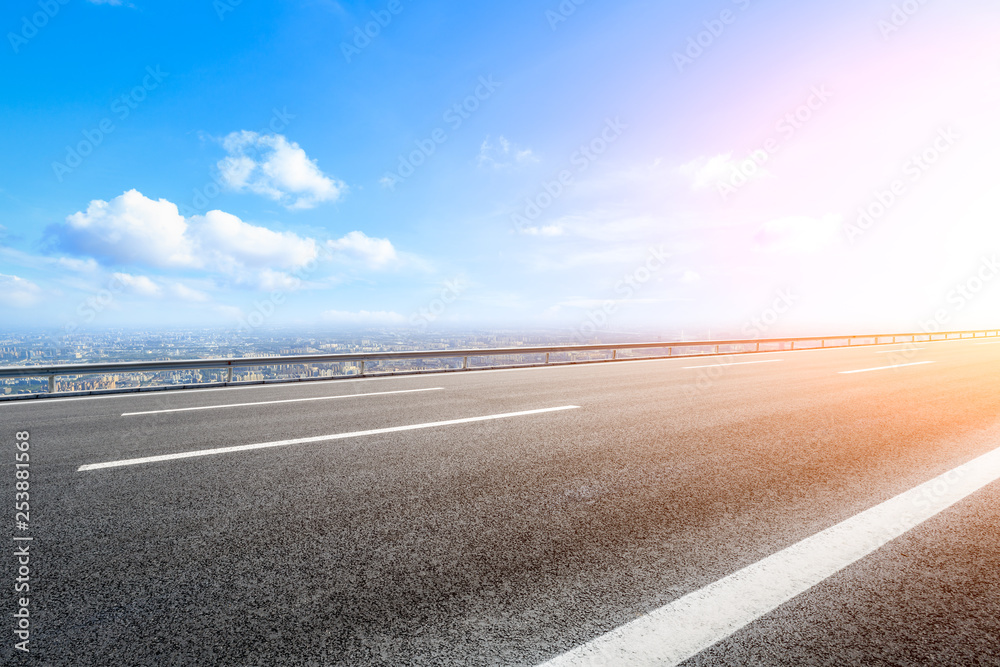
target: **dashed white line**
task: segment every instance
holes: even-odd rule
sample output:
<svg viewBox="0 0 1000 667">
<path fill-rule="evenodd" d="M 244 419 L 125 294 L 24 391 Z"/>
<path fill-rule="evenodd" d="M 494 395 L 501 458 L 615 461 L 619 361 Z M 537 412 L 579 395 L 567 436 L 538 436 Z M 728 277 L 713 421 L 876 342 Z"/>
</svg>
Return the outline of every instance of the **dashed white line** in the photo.
<svg viewBox="0 0 1000 667">
<path fill-rule="evenodd" d="M 772 359 L 768 360 L 763 360 L 743 362 L 739 362 L 719 363 L 703 365 L 682 367 L 684 369 L 689 369 L 708 368 L 722 366 L 748 365 L 755 364 L 771 363 L 785 361 L 782 359 Z"/>
<path fill-rule="evenodd" d="M 933 361 L 923 361 L 919 362 L 915 362 L 872 368 L 855 370 L 845 371 L 840 371 L 839 374 L 850 374 L 884 370 L 896 368 L 936 363 Z"/>
<path fill-rule="evenodd" d="M 545 663 L 542 667 L 573 667 L 594 665 L 675 666 L 689 659 L 859 560 L 987 485 L 1000 479 L 1000 449 L 997 449 L 743 569 L 677 600 Z"/>
<path fill-rule="evenodd" d="M 191 407 L 122 413 L 122 417 L 130 416 L 204 410 L 276 404 L 356 398 L 412 393 L 443 390 L 443 387 L 426 388 L 357 394 L 353 394 L 278 400 L 229 404 Z"/>
<path fill-rule="evenodd" d="M 908 348 L 894 350 L 883 350 L 874 352 L 877 354 L 900 353 L 918 350 L 922 350 L 927 348 L 921 347 L 912 347 Z"/>
<path fill-rule="evenodd" d="M 564 406 L 441 421 L 334 434 L 243 445 L 175 453 L 83 465 L 78 468 L 78 472 L 175 460 L 294 445 L 328 441 L 399 432 L 502 419 L 577 409 L 580 406 Z"/>
</svg>

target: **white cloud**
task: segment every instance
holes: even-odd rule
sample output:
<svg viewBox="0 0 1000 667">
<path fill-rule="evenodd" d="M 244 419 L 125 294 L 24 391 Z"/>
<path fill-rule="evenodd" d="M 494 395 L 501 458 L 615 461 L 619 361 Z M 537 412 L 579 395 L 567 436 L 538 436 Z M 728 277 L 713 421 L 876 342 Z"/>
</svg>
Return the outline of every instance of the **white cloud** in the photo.
<svg viewBox="0 0 1000 667">
<path fill-rule="evenodd" d="M 80 259 L 65 257 L 51 257 L 27 253 L 8 247 L 0 246 L 0 258 L 7 262 L 25 267 L 37 269 L 44 266 L 56 272 L 67 270 L 83 274 L 93 273 L 98 270 L 99 265 L 93 258 Z"/>
<path fill-rule="evenodd" d="M 359 325 L 399 325 L 407 322 L 406 317 L 398 313 L 390 311 L 367 311 L 363 310 L 358 312 L 331 310 L 322 314 L 323 319 L 329 322 L 338 324 Z"/>
<path fill-rule="evenodd" d="M 303 280 L 292 275 L 320 261 L 334 261 L 346 266 L 370 270 L 381 270 L 419 261 L 402 257 L 388 239 L 370 237 L 359 231 L 353 231 L 336 240 L 323 242 L 288 231 L 278 231 L 246 222 L 231 214 L 217 210 L 189 218 L 180 215 L 176 206 L 165 200 L 153 201 L 134 189 L 109 201 L 93 200 L 85 212 L 74 213 L 56 231 L 57 238 L 68 248 L 88 258 L 47 260 L 77 271 L 90 273 L 98 268 L 97 257 L 104 265 L 131 266 L 187 271 L 194 270 L 225 277 L 236 283 L 266 289 L 294 290 L 303 287 Z M 150 285 L 143 285 L 147 294 L 153 294 Z"/>
<path fill-rule="evenodd" d="M 564 234 L 564 228 L 556 223 L 552 225 L 523 227 L 518 230 L 521 234 L 532 236 L 545 236 L 549 237 L 560 236 Z"/>
<path fill-rule="evenodd" d="M 0 274 L 0 303 L 14 307 L 28 307 L 36 304 L 41 296 L 41 289 L 35 284 L 27 280 L 14 275 Z"/>
<path fill-rule="evenodd" d="M 662 232 L 666 222 L 663 217 L 635 213 L 625 208 L 615 209 L 593 208 L 563 215 L 546 225 L 526 226 L 520 230 L 523 234 L 550 236 L 566 236 L 586 239 L 600 243 L 602 247 L 612 244 L 626 242 L 643 242 L 651 236 Z"/>
<path fill-rule="evenodd" d="M 339 239 L 327 242 L 327 248 L 337 256 L 346 257 L 360 261 L 365 265 L 371 268 L 383 268 L 399 259 L 396 251 L 389 239 L 372 238 L 359 231 L 352 231 Z"/>
<path fill-rule="evenodd" d="M 125 273 L 117 272 L 112 274 L 112 279 L 118 282 L 127 290 L 133 293 L 141 296 L 152 297 L 159 296 L 162 292 L 161 288 L 152 281 L 149 277 L 143 276 L 135 276 Z"/>
<path fill-rule="evenodd" d="M 690 178 L 692 190 L 699 190 L 714 186 L 724 182 L 728 182 L 735 172 L 740 172 L 749 180 L 755 180 L 771 174 L 748 156 L 743 160 L 734 160 L 731 152 L 710 157 L 700 157 L 679 167 L 678 172 Z"/>
<path fill-rule="evenodd" d="M 97 270 L 99 266 L 97 262 L 92 258 L 78 259 L 64 257 L 60 257 L 56 261 L 59 266 L 74 271 L 84 273 L 91 273 Z"/>
<path fill-rule="evenodd" d="M 294 291 L 298 289 L 302 286 L 303 282 L 299 279 L 286 273 L 269 269 L 265 269 L 258 274 L 257 279 L 257 283 L 260 289 L 270 291 L 276 290 L 285 291 Z"/>
<path fill-rule="evenodd" d="M 188 222 L 179 214 L 177 206 L 163 199 L 153 201 L 133 189 L 109 201 L 93 200 L 85 212 L 78 212 L 69 216 L 63 229 L 65 239 L 72 248 L 80 253 L 116 262 L 144 264 L 160 267 L 190 267 L 200 264 L 195 255 L 195 243 L 189 231 Z"/>
<path fill-rule="evenodd" d="M 260 134 L 248 131 L 230 133 L 222 142 L 229 156 L 217 162 L 222 178 L 233 189 L 239 191 L 248 190 L 265 196 L 291 209 L 304 209 L 313 208 L 323 202 L 337 201 L 347 190 L 346 184 L 326 176 L 297 143 L 288 141 L 282 134 Z"/>
<path fill-rule="evenodd" d="M 538 162 L 538 158 L 534 154 L 532 150 L 519 147 L 513 144 L 501 134 L 494 143 L 488 135 L 482 143 L 478 157 L 479 166 L 491 166 L 495 168 L 507 167 L 518 164 Z"/>
<path fill-rule="evenodd" d="M 691 284 L 695 283 L 700 282 L 702 278 L 697 272 L 690 270 L 685 270 L 681 277 L 681 282 L 687 284 Z"/>
<path fill-rule="evenodd" d="M 201 291 L 189 287 L 180 283 L 175 283 L 170 286 L 170 291 L 173 296 L 184 301 L 199 302 L 205 302 L 210 300 L 209 295 Z"/>
<path fill-rule="evenodd" d="M 203 263 L 209 262 L 229 272 L 238 267 L 247 267 L 257 269 L 268 267 L 297 268 L 305 265 L 317 257 L 317 243 L 312 239 L 300 237 L 290 232 L 276 232 L 266 228 L 249 224 L 230 214 L 215 210 L 191 219 Z"/>
<path fill-rule="evenodd" d="M 247 223 L 230 214 L 218 210 L 188 219 L 180 215 L 175 205 L 163 199 L 153 202 L 134 189 L 109 201 L 93 200 L 85 211 L 70 215 L 60 233 L 64 243 L 80 254 L 91 255 L 110 262 L 163 268 L 204 269 L 210 272 L 232 274 L 271 267 L 290 269 L 301 267 L 318 257 L 318 243 L 290 232 L 279 232 Z M 64 260 L 70 268 L 85 268 L 91 266 L 93 259 L 83 260 Z"/>
</svg>

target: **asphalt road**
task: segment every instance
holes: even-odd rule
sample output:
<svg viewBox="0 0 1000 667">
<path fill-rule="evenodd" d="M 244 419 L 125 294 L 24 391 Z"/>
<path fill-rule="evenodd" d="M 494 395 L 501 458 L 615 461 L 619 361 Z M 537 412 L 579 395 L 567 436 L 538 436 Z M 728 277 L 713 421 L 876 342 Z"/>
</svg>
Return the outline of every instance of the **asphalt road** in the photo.
<svg viewBox="0 0 1000 667">
<path fill-rule="evenodd" d="M 727 359 L 701 358 L 18 402 L 0 404 L 5 475 L 0 496 L 13 505 L 14 433 L 31 432 L 31 653 L 17 652 L 10 619 L 0 651 L 3 665 L 539 665 L 1000 447 L 1000 345 L 966 340 L 921 344 L 909 354 L 886 353 L 905 345 L 774 353 Z M 990 484 L 689 659 L 686 665 L 1000 665 L 1000 483 Z M 358 432 L 350 437 L 83 470 L 82 466 Z M 17 560 L 0 558 L 0 611 L 12 619 Z M 571 406 L 575 408 L 474 421 L 460 420 Z M 455 422 L 404 431 L 385 428 Z M 897 364 L 915 365 L 847 374 Z"/>
</svg>

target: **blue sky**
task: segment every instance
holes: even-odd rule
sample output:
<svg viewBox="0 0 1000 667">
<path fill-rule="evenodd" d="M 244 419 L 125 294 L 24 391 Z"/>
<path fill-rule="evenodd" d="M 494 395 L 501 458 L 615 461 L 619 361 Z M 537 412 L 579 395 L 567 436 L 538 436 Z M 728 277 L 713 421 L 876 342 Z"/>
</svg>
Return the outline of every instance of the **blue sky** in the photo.
<svg viewBox="0 0 1000 667">
<path fill-rule="evenodd" d="M 944 328 L 996 326 L 1000 290 L 991 286 L 993 253 L 999 249 L 997 177 L 1000 6 L 984 1 L 795 3 L 786 1 L 651 2 L 544 1 L 499 3 L 283 1 L 109 2 L 39 0 L 8 3 L 0 13 L 4 159 L 0 164 L 0 313 L 4 328 L 199 325 L 543 327 L 587 332 L 716 327 L 756 335 L 804 331 L 918 330 L 936 318 Z"/>
</svg>

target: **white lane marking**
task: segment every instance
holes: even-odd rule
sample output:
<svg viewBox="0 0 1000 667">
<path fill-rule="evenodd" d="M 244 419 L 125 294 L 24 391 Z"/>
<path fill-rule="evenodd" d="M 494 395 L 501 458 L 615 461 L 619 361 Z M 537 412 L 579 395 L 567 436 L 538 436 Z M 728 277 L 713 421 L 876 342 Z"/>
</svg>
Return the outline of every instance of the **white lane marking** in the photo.
<svg viewBox="0 0 1000 667">
<path fill-rule="evenodd" d="M 991 341 L 987 342 L 978 342 L 977 345 L 985 345 L 1000 344 L 1000 341 Z"/>
<path fill-rule="evenodd" d="M 877 354 L 900 353 L 912 351 L 926 349 L 923 347 L 910 347 L 912 348 L 907 348 L 895 350 L 883 350 L 874 352 Z"/>
<path fill-rule="evenodd" d="M 424 388 L 381 392 L 303 398 L 242 403 L 181 408 L 122 413 L 121 417 L 190 411 L 205 410 L 275 404 L 329 400 L 391 395 L 431 391 L 443 390 L 443 387 L 434 387 L 432 388 Z"/>
<path fill-rule="evenodd" d="M 915 362 L 872 368 L 855 370 L 845 371 L 840 371 L 839 374 L 850 374 L 876 371 L 897 368 L 935 363 L 935 361 L 923 361 L 919 362 Z"/>
<path fill-rule="evenodd" d="M 675 601 L 545 663 L 542 667 L 562 667 L 590 665 L 644 665 L 673 666 L 682 663 L 859 560 L 987 485 L 1000 479 L 1000 449 L 996 449 L 931 480 Z"/>
<path fill-rule="evenodd" d="M 358 437 L 470 423 L 577 409 L 581 406 L 564 406 L 450 420 L 359 431 L 309 437 L 219 448 L 120 460 L 94 464 L 86 464 L 79 467 L 77 472 L 182 459 L 302 444 L 337 440 Z"/>
<path fill-rule="evenodd" d="M 708 368 L 722 366 L 746 365 L 779 362 L 783 361 L 783 359 L 770 359 L 768 360 L 742 362 L 719 363 L 703 365 L 682 367 L 684 369 L 689 369 Z"/>
</svg>

